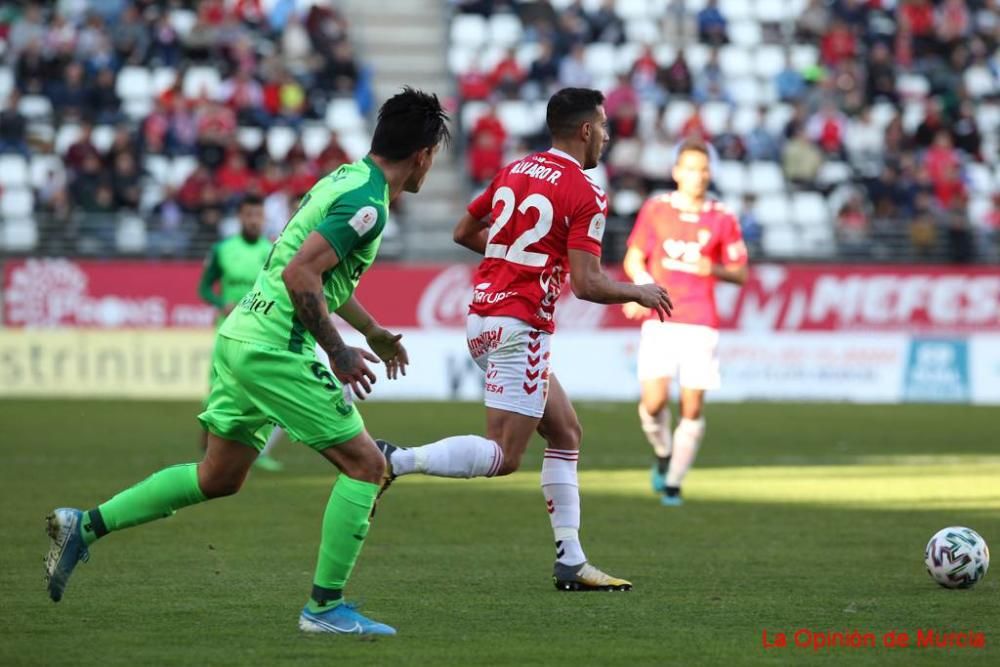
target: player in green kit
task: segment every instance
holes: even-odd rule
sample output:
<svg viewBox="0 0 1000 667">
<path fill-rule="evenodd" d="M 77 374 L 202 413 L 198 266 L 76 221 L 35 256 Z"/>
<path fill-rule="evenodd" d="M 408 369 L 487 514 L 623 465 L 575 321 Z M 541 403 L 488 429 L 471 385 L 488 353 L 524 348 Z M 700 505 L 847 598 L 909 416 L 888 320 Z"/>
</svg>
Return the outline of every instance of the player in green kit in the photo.
<svg viewBox="0 0 1000 667">
<path fill-rule="evenodd" d="M 218 242 L 212 248 L 206 260 L 199 285 L 199 295 L 206 302 L 216 307 L 219 313 L 217 322 L 220 326 L 239 301 L 251 290 L 271 248 L 271 243 L 262 234 L 264 223 L 263 201 L 259 196 L 250 194 L 244 197 L 240 202 L 237 213 L 240 224 L 240 233 Z M 275 427 L 253 465 L 259 468 L 275 472 L 280 471 L 284 466 L 269 454 L 284 432 L 280 427 Z"/>
<path fill-rule="evenodd" d="M 342 382 L 361 400 L 369 393 L 376 377 L 366 362 L 384 361 L 389 379 L 405 372 L 408 359 L 399 337 L 380 327 L 353 296 L 357 282 L 376 257 L 390 202 L 402 192 L 419 192 L 440 144 L 448 137 L 446 118 L 437 97 L 407 88 L 381 107 L 368 156 L 326 175 L 310 190 L 276 242 L 255 283 L 219 329 L 213 356 L 213 381 L 207 404 L 199 419 L 210 435 L 204 460 L 165 468 L 88 511 L 59 507 L 47 518 L 51 545 L 46 561 L 49 596 L 59 602 L 76 563 L 88 560 L 91 543 L 109 533 L 169 516 L 184 507 L 238 492 L 273 423 L 282 426 L 291 438 L 313 448 L 341 470 L 324 513 L 318 559 L 311 595 L 299 618 L 299 629 L 308 632 L 392 635 L 395 629 L 365 617 L 343 599 L 343 591 L 370 527 L 369 520 L 385 470 L 385 459 L 366 430 L 355 405 L 344 400 Z M 364 336 L 372 352 L 346 346 L 330 319 L 333 310 Z M 315 358 L 314 340 L 328 352 L 334 374 Z"/>
</svg>

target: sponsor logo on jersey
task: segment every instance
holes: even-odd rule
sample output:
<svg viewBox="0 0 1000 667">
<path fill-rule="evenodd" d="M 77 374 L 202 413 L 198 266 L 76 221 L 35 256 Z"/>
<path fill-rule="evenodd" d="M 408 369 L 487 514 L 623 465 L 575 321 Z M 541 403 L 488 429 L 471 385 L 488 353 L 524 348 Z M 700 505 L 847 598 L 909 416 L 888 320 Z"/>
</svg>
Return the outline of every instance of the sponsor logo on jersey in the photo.
<svg viewBox="0 0 1000 667">
<path fill-rule="evenodd" d="M 260 312 L 267 316 L 276 303 L 275 299 L 266 300 L 263 296 L 261 291 L 257 290 L 249 293 L 239 302 L 239 308 L 246 313 L 256 313 Z"/>
<path fill-rule="evenodd" d="M 503 327 L 496 328 L 487 330 L 468 340 L 468 347 L 471 355 L 476 358 L 480 357 L 494 350 L 499 346 L 503 333 Z"/>
<path fill-rule="evenodd" d="M 475 289 L 473 292 L 473 303 L 478 304 L 495 304 L 501 302 L 507 298 L 516 294 L 516 291 L 510 290 L 498 292 L 490 292 L 485 290 Z"/>
</svg>

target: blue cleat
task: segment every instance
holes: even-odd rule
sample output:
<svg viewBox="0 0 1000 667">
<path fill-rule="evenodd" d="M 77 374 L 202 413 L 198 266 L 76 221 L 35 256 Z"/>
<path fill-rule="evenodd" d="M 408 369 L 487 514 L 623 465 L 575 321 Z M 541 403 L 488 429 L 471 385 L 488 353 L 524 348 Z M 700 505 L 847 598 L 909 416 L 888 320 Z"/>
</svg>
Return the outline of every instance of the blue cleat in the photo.
<svg viewBox="0 0 1000 667">
<path fill-rule="evenodd" d="M 651 469 L 651 484 L 653 492 L 658 495 L 665 493 L 666 483 L 666 475 L 659 473 L 658 464 L 654 463 Z"/>
<path fill-rule="evenodd" d="M 373 635 L 380 635 L 389 636 L 396 635 L 396 630 L 388 625 L 376 622 L 357 612 L 355 604 L 345 602 L 323 612 L 314 613 L 304 607 L 299 620 L 299 629 L 304 632 L 315 633 Z"/>
<path fill-rule="evenodd" d="M 74 508 L 60 508 L 53 511 L 47 518 L 47 532 L 52 541 L 45 560 L 47 585 L 50 598 L 55 602 L 60 602 L 69 578 L 77 564 L 81 561 L 85 562 L 89 560 L 89 552 L 80 531 L 80 522 L 84 513 Z"/>
<path fill-rule="evenodd" d="M 663 494 L 661 497 L 661 505 L 669 507 L 678 507 L 684 504 L 681 494 L 681 487 L 666 485 L 664 488 Z"/>
</svg>

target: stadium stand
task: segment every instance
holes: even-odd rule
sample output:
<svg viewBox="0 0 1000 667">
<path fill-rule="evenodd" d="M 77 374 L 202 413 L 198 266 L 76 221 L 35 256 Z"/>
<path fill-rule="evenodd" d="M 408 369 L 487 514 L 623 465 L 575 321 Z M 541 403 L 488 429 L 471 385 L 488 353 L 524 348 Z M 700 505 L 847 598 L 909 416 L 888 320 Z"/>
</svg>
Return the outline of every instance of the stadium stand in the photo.
<svg viewBox="0 0 1000 667">
<path fill-rule="evenodd" d="M 600 177 L 612 193 L 611 254 L 620 249 L 636 209 L 650 192 L 669 186 L 670 149 L 685 136 L 701 135 L 716 149 L 714 189 L 739 215 L 754 255 L 772 258 L 965 261 L 997 261 L 1000 214 L 1000 81 L 997 3 L 980 0 L 833 0 L 750 0 L 553 0 L 549 2 L 454 1 L 448 64 L 457 81 L 472 188 L 482 187 L 507 159 L 544 146 L 544 100 L 551 91 L 566 85 L 594 86 L 606 92 L 612 140 Z"/>
<path fill-rule="evenodd" d="M 291 202 L 312 185 L 317 175 L 364 154 L 368 145 L 367 115 L 373 106 L 369 69 L 354 57 L 347 18 L 330 4 L 281 0 L 125 1 L 105 0 L 101 2 L 5 3 L 0 11 L 0 249 L 6 253 L 110 255 L 201 256 L 211 242 L 235 229 L 234 206 L 243 192 L 255 191 L 265 196 L 268 231 L 274 237 L 284 225 Z"/>
<path fill-rule="evenodd" d="M 488 181 L 506 160 L 545 145 L 544 111 L 547 94 L 564 85 L 595 86 L 607 92 L 612 144 L 596 177 L 613 195 L 607 258 L 617 258 L 632 218 L 648 193 L 668 186 L 672 149 L 681 138 L 698 133 L 715 148 L 715 189 L 739 215 L 756 258 L 996 261 L 1000 256 L 1000 60 L 997 0 L 453 0 L 441 67 L 453 77 L 465 194 L 448 165 L 438 169 L 414 219 L 422 258 L 447 241 L 452 209 Z M 371 67 L 355 57 L 349 18 L 358 19 L 357 6 L 317 0 L 64 0 L 58 3 L 14 2 L 0 6 L 0 251 L 10 254 L 200 256 L 211 241 L 234 230 L 233 207 L 242 191 L 256 190 L 267 196 L 268 233 L 280 231 L 292 200 L 322 171 L 364 154 L 375 89 Z M 409 257 L 394 221 L 385 247 Z M 377 45 L 397 70 L 406 64 L 396 46 Z"/>
</svg>

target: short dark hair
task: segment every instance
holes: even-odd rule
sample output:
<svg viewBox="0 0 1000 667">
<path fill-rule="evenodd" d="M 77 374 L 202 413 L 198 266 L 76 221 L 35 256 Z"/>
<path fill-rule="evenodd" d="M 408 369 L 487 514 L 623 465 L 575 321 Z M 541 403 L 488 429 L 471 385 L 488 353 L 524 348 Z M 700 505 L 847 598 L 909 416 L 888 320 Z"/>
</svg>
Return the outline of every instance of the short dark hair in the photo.
<svg viewBox="0 0 1000 667">
<path fill-rule="evenodd" d="M 253 193 L 246 194 L 240 201 L 238 209 L 241 209 L 246 206 L 263 205 L 263 199 L 260 195 Z"/>
<path fill-rule="evenodd" d="M 434 146 L 443 141 L 447 142 L 451 136 L 446 124 L 448 117 L 435 94 L 430 94 L 405 86 L 402 91 L 385 102 L 380 109 L 371 144 L 371 153 L 393 161 L 406 159 L 419 150 Z"/>
<path fill-rule="evenodd" d="M 546 123 L 550 133 L 554 137 L 566 137 L 576 132 L 580 125 L 591 117 L 599 106 L 604 103 L 604 96 L 600 91 L 582 88 L 564 88 L 553 95 L 548 102 L 546 114 Z"/>
<path fill-rule="evenodd" d="M 706 157 L 711 158 L 708 146 L 701 138 L 691 137 L 683 141 L 678 148 L 676 155 L 678 160 L 683 153 L 688 152 L 698 152 L 704 154 Z"/>
</svg>

